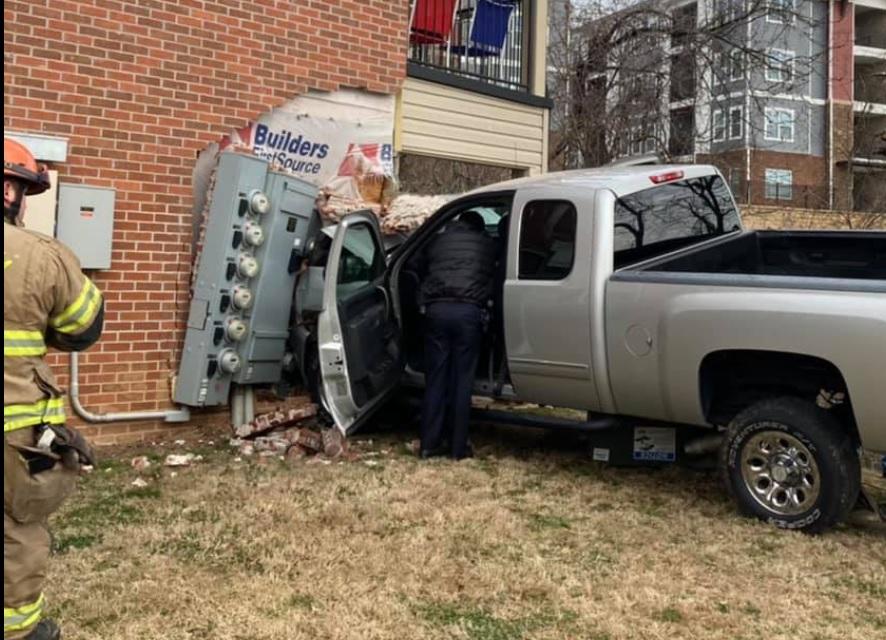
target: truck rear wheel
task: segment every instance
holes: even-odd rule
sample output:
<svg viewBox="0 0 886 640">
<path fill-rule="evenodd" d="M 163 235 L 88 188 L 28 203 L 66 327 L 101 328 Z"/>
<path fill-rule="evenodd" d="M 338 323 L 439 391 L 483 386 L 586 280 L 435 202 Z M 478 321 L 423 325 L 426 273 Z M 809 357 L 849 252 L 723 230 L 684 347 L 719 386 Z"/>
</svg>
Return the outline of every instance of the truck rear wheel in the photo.
<svg viewBox="0 0 886 640">
<path fill-rule="evenodd" d="M 800 399 L 787 397 L 761 401 L 744 410 L 730 423 L 728 435 L 721 450 L 721 463 L 726 485 L 742 512 L 783 528 L 818 534 L 845 519 L 857 500 L 860 489 L 860 461 L 850 438 L 832 415 L 810 403 Z"/>
</svg>

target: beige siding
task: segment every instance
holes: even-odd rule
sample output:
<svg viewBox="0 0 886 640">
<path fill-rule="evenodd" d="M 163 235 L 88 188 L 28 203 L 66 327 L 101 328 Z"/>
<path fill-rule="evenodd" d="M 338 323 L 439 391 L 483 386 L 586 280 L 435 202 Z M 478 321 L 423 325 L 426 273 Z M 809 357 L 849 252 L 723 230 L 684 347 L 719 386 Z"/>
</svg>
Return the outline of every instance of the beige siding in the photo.
<svg viewBox="0 0 886 640">
<path fill-rule="evenodd" d="M 545 171 L 547 143 L 546 110 L 443 85 L 407 77 L 398 104 L 396 143 L 398 151 L 467 161 L 526 169 L 533 175 Z"/>
</svg>

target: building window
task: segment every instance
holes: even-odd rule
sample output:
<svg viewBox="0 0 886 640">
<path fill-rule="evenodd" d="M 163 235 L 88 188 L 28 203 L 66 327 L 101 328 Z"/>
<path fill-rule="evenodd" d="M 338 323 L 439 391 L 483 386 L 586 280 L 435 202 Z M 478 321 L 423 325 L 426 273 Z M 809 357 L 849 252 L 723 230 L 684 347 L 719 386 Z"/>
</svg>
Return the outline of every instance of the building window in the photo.
<svg viewBox="0 0 886 640">
<path fill-rule="evenodd" d="M 726 25 L 736 21 L 742 16 L 743 4 L 743 0 L 713 0 L 712 20 L 715 25 Z"/>
<path fill-rule="evenodd" d="M 789 82 L 793 79 L 794 71 L 794 64 L 795 56 L 793 51 L 777 49 L 768 49 L 765 76 L 766 80 L 770 82 Z"/>
<path fill-rule="evenodd" d="M 765 111 L 765 125 L 764 138 L 768 140 L 786 142 L 794 142 L 795 116 L 795 112 L 790 109 L 768 108 Z"/>
<path fill-rule="evenodd" d="M 742 137 L 743 127 L 743 108 L 739 106 L 737 107 L 733 107 L 729 109 L 728 125 L 729 131 L 729 139 L 739 139 Z"/>
<path fill-rule="evenodd" d="M 715 141 L 724 141 L 728 139 L 741 139 L 743 130 L 743 109 L 740 105 L 724 110 L 718 109 L 713 112 L 712 129 L 712 139 Z"/>
<path fill-rule="evenodd" d="M 770 23 L 785 24 L 789 24 L 793 22 L 794 12 L 794 0 L 768 0 L 768 8 L 766 17 L 766 21 Z"/>
<path fill-rule="evenodd" d="M 729 65 L 730 61 L 728 54 L 724 52 L 718 52 L 714 58 L 713 83 L 716 86 L 724 84 L 729 79 L 730 73 Z"/>
<path fill-rule="evenodd" d="M 643 140 L 642 129 L 638 128 L 633 128 L 630 130 L 631 140 L 631 144 L 630 151 L 631 155 L 638 155 L 642 153 L 643 145 Z"/>
<path fill-rule="evenodd" d="M 720 52 L 715 57 L 715 67 L 713 71 L 713 82 L 715 86 L 721 85 L 729 82 L 742 80 L 744 76 L 744 63 L 743 52 L 737 48 L 729 52 Z"/>
<path fill-rule="evenodd" d="M 628 131 L 630 139 L 629 155 L 637 155 L 653 152 L 656 148 L 657 130 L 654 125 L 648 123 L 638 126 L 631 127 Z"/>
<path fill-rule="evenodd" d="M 730 52 L 729 57 L 729 76 L 732 81 L 742 80 L 744 76 L 744 60 L 743 53 L 739 48 Z"/>
<path fill-rule="evenodd" d="M 726 122 L 726 113 L 722 110 L 716 110 L 713 112 L 712 133 L 712 137 L 714 141 L 722 141 L 726 139 L 726 131 L 727 127 Z"/>
<path fill-rule="evenodd" d="M 791 200 L 793 197 L 792 188 L 793 182 L 791 170 L 771 169 L 765 169 L 765 196 L 767 199 L 784 200 Z"/>
<path fill-rule="evenodd" d="M 668 141 L 668 151 L 670 155 L 675 157 L 690 156 L 694 153 L 695 131 L 695 108 L 689 108 L 675 109 L 670 112 L 669 134 Z"/>
<path fill-rule="evenodd" d="M 519 278 L 531 280 L 562 280 L 571 273 L 574 261 L 577 219 L 576 207 L 570 202 L 561 200 L 540 201 L 529 202 L 523 210 L 520 227 L 519 260 Z"/>
</svg>

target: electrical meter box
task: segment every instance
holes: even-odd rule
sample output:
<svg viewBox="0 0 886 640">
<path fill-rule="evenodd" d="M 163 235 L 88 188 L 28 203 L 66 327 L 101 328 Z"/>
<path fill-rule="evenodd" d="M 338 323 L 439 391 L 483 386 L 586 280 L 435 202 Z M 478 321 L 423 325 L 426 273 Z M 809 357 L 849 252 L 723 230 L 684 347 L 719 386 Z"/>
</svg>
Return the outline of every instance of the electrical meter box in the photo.
<svg viewBox="0 0 886 640">
<path fill-rule="evenodd" d="M 58 204 L 56 226 L 56 237 L 73 251 L 78 258 L 83 269 L 109 269 L 111 265 L 115 195 L 115 189 L 94 187 L 86 185 L 61 183 L 58 189 Z"/>
<path fill-rule="evenodd" d="M 299 267 L 309 239 L 321 225 L 314 208 L 317 191 L 315 186 L 286 174 L 269 171 L 267 160 L 229 151 L 220 157 L 195 274 L 184 348 L 175 390 L 175 401 L 190 406 L 213 406 L 227 404 L 232 381 L 241 384 L 272 384 L 280 381 L 289 329 L 292 296 Z"/>
</svg>

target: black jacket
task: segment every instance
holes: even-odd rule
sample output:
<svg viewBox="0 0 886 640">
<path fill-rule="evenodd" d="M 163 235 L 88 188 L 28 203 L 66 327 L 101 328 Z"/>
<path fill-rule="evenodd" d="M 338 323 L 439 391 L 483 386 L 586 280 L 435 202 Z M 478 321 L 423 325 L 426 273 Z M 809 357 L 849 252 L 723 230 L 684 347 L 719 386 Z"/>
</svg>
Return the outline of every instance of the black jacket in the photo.
<svg viewBox="0 0 886 640">
<path fill-rule="evenodd" d="M 426 255 L 426 274 L 421 287 L 421 303 L 426 304 L 443 301 L 456 302 L 470 302 L 485 308 L 493 296 L 496 271 L 497 245 L 494 240 L 481 231 L 472 228 L 462 223 L 455 223 L 437 236 L 428 249 Z"/>
</svg>

